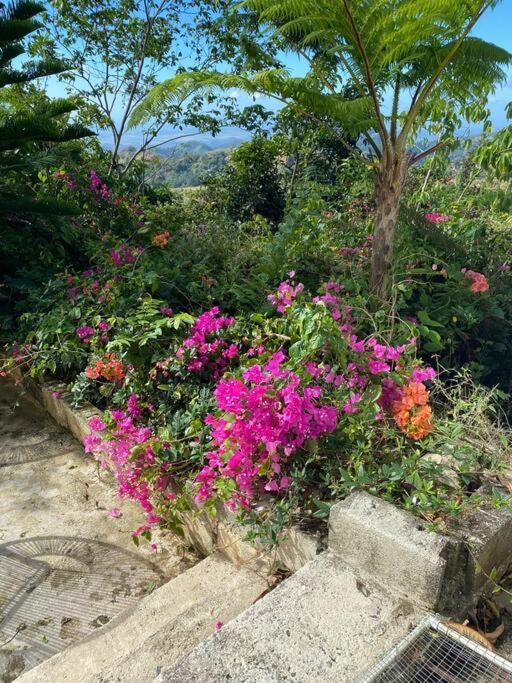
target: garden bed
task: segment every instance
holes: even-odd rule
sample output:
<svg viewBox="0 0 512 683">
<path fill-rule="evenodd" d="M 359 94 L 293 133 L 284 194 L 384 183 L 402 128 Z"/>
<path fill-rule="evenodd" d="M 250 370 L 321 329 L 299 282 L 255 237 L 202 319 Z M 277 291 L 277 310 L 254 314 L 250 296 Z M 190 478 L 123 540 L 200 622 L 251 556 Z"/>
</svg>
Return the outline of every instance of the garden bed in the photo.
<svg viewBox="0 0 512 683">
<path fill-rule="evenodd" d="M 316 556 L 324 548 L 326 527 L 324 532 L 308 533 L 297 527 L 292 527 L 286 531 L 276 547 L 270 552 L 262 546 L 245 541 L 243 530 L 234 522 L 234 515 L 219 503 L 217 516 L 215 518 L 197 509 L 192 499 L 190 504 L 195 511 L 182 513 L 184 540 L 203 556 L 211 555 L 215 550 L 219 550 L 235 564 L 250 563 L 259 558 L 272 569 L 278 567 L 294 572 Z M 100 416 L 102 412 L 89 402 L 77 409 L 71 405 L 69 393 L 61 382 L 48 381 L 41 384 L 17 370 L 16 374 L 30 394 L 40 403 L 56 422 L 68 430 L 80 443 L 91 432 L 88 422 L 91 417 Z"/>
</svg>

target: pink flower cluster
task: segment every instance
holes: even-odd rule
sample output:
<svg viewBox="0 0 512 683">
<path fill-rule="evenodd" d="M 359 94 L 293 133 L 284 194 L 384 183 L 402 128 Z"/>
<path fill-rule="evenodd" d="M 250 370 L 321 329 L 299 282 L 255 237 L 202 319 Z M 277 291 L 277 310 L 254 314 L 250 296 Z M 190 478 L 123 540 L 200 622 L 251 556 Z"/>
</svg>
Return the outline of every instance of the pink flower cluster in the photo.
<svg viewBox="0 0 512 683">
<path fill-rule="evenodd" d="M 102 199 L 110 199 L 110 192 L 106 184 L 100 179 L 95 170 L 91 170 L 89 173 L 89 191 L 90 191 Z"/>
<path fill-rule="evenodd" d="M 489 290 L 489 284 L 485 276 L 481 273 L 470 270 L 462 269 L 465 275 L 472 283 L 470 289 L 472 293 L 484 292 Z"/>
<path fill-rule="evenodd" d="M 312 302 L 325 305 L 330 311 L 345 339 L 349 350 L 354 354 L 343 373 L 335 373 L 329 365 L 305 364 L 308 373 L 335 387 L 343 387 L 349 390 L 349 395 L 343 407 L 345 413 L 358 413 L 363 390 L 371 383 L 380 382 L 384 393 L 396 384 L 389 377 L 389 373 L 399 370 L 402 374 L 405 366 L 404 355 L 409 349 L 415 347 L 417 341 L 414 337 L 404 344 L 392 345 L 372 337 L 361 339 L 354 333 L 355 321 L 352 316 L 352 308 L 342 302 L 343 286 L 335 282 L 328 282 L 325 286 L 325 294 L 314 298 Z M 417 368 L 415 372 L 420 381 L 432 378 L 436 374 L 431 368 L 423 369 Z M 382 419 L 383 413 L 376 413 L 376 419 Z M 387 403 L 385 398 L 381 407 Z"/>
<path fill-rule="evenodd" d="M 106 342 L 108 339 L 107 333 L 110 328 L 109 324 L 105 320 L 98 323 L 97 328 L 89 326 L 81 326 L 76 329 L 76 333 L 80 340 L 87 344 L 91 343 L 93 337 L 97 334 L 99 335 L 99 339 L 103 342 Z"/>
<path fill-rule="evenodd" d="M 79 339 L 85 343 L 90 343 L 92 338 L 96 333 L 96 329 L 92 327 L 88 326 L 81 326 L 76 329 L 76 333 Z"/>
<path fill-rule="evenodd" d="M 192 328 L 190 336 L 186 338 L 176 354 L 177 359 L 185 359 L 187 363 L 187 369 L 192 372 L 209 371 L 213 379 L 220 379 L 230 361 L 238 355 L 238 347 L 234 343 L 229 343 L 220 336 L 223 330 L 229 327 L 235 322 L 234 318 L 221 315 L 219 307 L 214 307 L 198 317 Z"/>
<path fill-rule="evenodd" d="M 214 393 L 219 412 L 217 416 L 209 415 L 205 421 L 211 426 L 214 447 L 207 455 L 208 464 L 201 469 L 196 478 L 199 488 L 195 498 L 199 502 L 207 500 L 215 494 L 217 480 L 232 481 L 231 492 L 227 504 L 231 506 L 248 506 L 251 500 L 263 492 L 277 492 L 288 489 L 292 481 L 283 471 L 290 457 L 310 439 L 315 439 L 335 429 L 337 424 L 337 411 L 335 407 L 318 403 L 323 391 L 318 385 L 302 387 L 299 376 L 282 366 L 286 359 L 284 352 L 276 352 L 264 366 L 254 364 L 243 373 L 243 380 L 231 378 L 220 380 Z"/>
<path fill-rule="evenodd" d="M 451 220 L 451 217 L 440 213 L 435 212 L 425 213 L 424 217 L 429 223 L 437 224 Z"/>
<path fill-rule="evenodd" d="M 156 490 L 167 500 L 172 500 L 176 495 L 168 489 L 171 479 L 164 462 L 160 467 L 160 472 L 155 481 L 149 483 L 146 476 L 148 468 L 157 468 L 154 448 L 160 443 L 151 428 L 138 424 L 144 412 L 151 411 L 152 406 L 141 406 L 136 395 L 132 394 L 128 399 L 125 410 L 111 410 L 110 415 L 113 425 L 109 427 L 100 417 L 94 417 L 89 420 L 89 425 L 93 432 L 84 438 L 85 453 L 92 453 L 104 468 L 110 467 L 117 479 L 119 495 L 138 501 L 146 513 L 148 525 L 157 524 L 161 519 L 154 511 L 152 498 Z"/>
<path fill-rule="evenodd" d="M 276 293 L 268 295 L 267 300 L 274 306 L 278 312 L 283 313 L 286 309 L 290 307 L 293 301 L 299 293 L 303 291 L 304 287 L 302 283 L 295 284 L 292 280 L 285 280 L 279 285 Z M 295 277 L 295 272 L 293 271 L 287 274 L 291 278 Z"/>
<path fill-rule="evenodd" d="M 70 173 L 61 171 L 57 171 L 52 175 L 58 180 L 64 183 L 67 189 L 71 191 L 75 189 L 76 185 Z"/>
<path fill-rule="evenodd" d="M 120 266 L 131 263 L 135 263 L 142 252 L 143 253 L 144 249 L 145 248 L 141 247 L 130 248 L 127 244 L 123 244 L 119 249 L 112 249 L 108 252 L 113 262 L 116 266 Z"/>
</svg>

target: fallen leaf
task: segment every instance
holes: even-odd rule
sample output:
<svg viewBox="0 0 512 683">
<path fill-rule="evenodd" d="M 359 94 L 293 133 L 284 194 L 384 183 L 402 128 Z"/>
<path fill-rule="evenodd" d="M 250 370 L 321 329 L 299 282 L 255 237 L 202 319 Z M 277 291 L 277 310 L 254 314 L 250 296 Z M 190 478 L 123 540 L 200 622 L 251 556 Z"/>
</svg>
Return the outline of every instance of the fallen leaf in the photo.
<svg viewBox="0 0 512 683">
<path fill-rule="evenodd" d="M 459 623 L 451 621 L 444 621 L 443 624 L 449 628 L 456 631 L 462 635 L 466 637 L 474 640 L 480 644 L 487 649 L 494 651 L 494 647 L 490 641 L 483 635 L 477 631 L 469 627 Z"/>
<path fill-rule="evenodd" d="M 504 624 L 502 623 L 494 630 L 495 631 L 482 633 L 483 636 L 489 641 L 493 644 L 495 643 L 498 638 L 502 635 L 505 629 Z"/>
</svg>

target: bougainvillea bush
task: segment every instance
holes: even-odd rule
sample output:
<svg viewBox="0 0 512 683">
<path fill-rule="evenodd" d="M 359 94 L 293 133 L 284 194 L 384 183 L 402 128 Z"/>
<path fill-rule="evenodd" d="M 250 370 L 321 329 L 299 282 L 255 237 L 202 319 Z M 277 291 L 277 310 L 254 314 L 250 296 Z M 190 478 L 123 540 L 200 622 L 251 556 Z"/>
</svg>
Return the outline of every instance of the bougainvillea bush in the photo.
<svg viewBox="0 0 512 683">
<path fill-rule="evenodd" d="M 309 292 L 291 271 L 273 292 L 259 312 L 227 315 L 215 306 L 198 315 L 176 310 L 150 292 L 154 284 L 147 267 L 157 246 L 129 246 L 126 242 L 103 253 L 97 265 L 79 274 L 67 274 L 49 287 L 44 324 L 37 326 L 29 314 L 24 321 L 30 330 L 23 343 L 13 346 L 14 363 L 28 364 L 36 377 L 49 372 L 67 379 L 76 404 L 87 398 L 105 411 L 103 417 L 90 420 L 91 434 L 85 441 L 85 450 L 116 475 L 120 495 L 139 501 L 146 519 L 133 535 L 149 537 L 152 526 L 161 525 L 179 531 L 181 513 L 193 503 L 215 515 L 219 504 L 229 506 L 251 529 L 251 534 L 273 542 L 289 520 L 326 516 L 329 503 L 348 494 L 355 487 L 363 487 L 435 519 L 464 505 L 464 497 L 449 491 L 439 476 L 440 466 L 423 459 L 436 426 L 428 391 L 437 371 L 418 360 L 418 322 L 391 317 L 383 311 L 370 315 L 352 278 L 328 281 L 315 293 Z M 342 256 L 364 257 L 371 244 L 347 248 Z"/>
<path fill-rule="evenodd" d="M 203 208 L 174 209 L 166 228 L 164 206 L 135 204 L 117 194 L 92 170 L 73 176 L 58 170 L 50 180 L 58 192 L 75 194 L 87 207 L 83 228 L 97 232 L 100 246 L 86 270 L 67 272 L 51 280 L 19 322 L 18 338 L 11 349 L 11 363 L 29 368 L 34 377 L 56 376 L 67 383 L 75 405 L 88 399 L 104 412 L 91 421 L 85 451 L 117 477 L 119 495 L 139 501 L 144 515 L 133 536 L 149 538 L 155 524 L 179 531 L 182 513 L 192 508 L 213 514 L 226 505 L 248 529 L 248 534 L 273 543 L 291 521 L 313 522 L 327 516 L 331 504 L 359 487 L 394 502 L 437 524 L 475 502 L 474 492 L 498 466 L 486 449 L 467 445 L 457 428 L 450 396 L 438 389 L 456 383 L 457 372 L 468 360 L 492 375 L 493 367 L 483 352 L 498 341 L 489 332 L 489 321 L 499 318 L 500 298 L 508 273 L 429 243 L 428 225 L 448 236 L 457 221 L 442 204 L 423 207 L 409 233 L 410 244 L 403 240 L 394 275 L 393 298 L 384 309 L 369 306 L 366 284 L 373 241 L 368 236 L 372 215 L 371 200 L 362 194 L 330 204 L 313 190 L 298 196 L 277 233 L 270 238 L 259 220 L 223 231 L 224 222 L 205 219 Z M 242 255 L 245 229 L 257 236 Z M 501 504 L 501 497 L 492 493 L 493 503 Z M 113 229 L 122 220 L 125 232 Z M 454 475 L 446 478 L 447 461 Z"/>
</svg>

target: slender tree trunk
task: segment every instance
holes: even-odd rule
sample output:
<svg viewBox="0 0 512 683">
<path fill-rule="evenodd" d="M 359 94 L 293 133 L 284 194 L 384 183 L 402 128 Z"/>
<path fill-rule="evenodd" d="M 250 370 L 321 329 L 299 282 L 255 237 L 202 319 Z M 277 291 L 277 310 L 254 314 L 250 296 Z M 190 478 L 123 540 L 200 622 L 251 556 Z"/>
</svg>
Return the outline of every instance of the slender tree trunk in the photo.
<svg viewBox="0 0 512 683">
<path fill-rule="evenodd" d="M 373 243 L 372 248 L 372 261 L 370 285 L 371 294 L 383 301 L 387 298 L 388 276 L 392 265 L 395 234 L 401 198 L 407 170 L 407 156 L 392 153 L 383 155 L 375 180 L 375 194 L 376 208 Z"/>
</svg>

